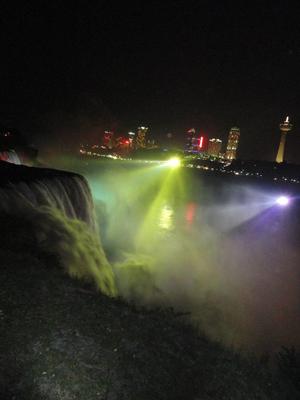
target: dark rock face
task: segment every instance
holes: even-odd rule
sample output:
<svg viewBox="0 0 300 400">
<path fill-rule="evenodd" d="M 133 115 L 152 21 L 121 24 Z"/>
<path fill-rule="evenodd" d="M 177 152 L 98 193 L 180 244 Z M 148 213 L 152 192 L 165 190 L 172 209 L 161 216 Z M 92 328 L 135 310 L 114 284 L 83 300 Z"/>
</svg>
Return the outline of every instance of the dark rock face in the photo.
<svg viewBox="0 0 300 400">
<path fill-rule="evenodd" d="M 65 177 L 80 176 L 80 175 L 70 172 L 44 168 L 35 168 L 22 165 L 17 165 L 1 161 L 0 160 L 0 187 L 5 185 L 9 183 L 26 182 L 41 179 L 60 177 Z M 84 179 L 83 177 L 80 178 Z"/>
</svg>

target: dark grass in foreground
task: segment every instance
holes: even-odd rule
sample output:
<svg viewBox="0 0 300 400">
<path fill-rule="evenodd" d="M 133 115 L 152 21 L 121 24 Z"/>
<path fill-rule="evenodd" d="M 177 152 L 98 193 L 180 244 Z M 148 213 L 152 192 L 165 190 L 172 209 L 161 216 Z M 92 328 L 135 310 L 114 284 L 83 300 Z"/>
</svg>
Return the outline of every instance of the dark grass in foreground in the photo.
<svg viewBox="0 0 300 400">
<path fill-rule="evenodd" d="M 186 324 L 181 316 L 170 310 L 154 310 L 138 309 L 120 300 L 108 298 L 94 291 L 93 287 L 71 279 L 57 266 L 58 261 L 48 255 L 36 252 L 32 249 L 18 249 L 17 253 L 7 249 L 0 250 L 1 264 L 0 313 L 0 398 L 21 400 L 50 399 L 64 400 L 75 399 L 137 400 L 184 399 L 298 399 L 300 394 L 296 387 L 298 374 L 295 354 L 282 353 L 281 370 L 275 369 L 271 372 L 266 363 L 251 357 L 243 357 L 199 336 L 192 327 Z"/>
</svg>

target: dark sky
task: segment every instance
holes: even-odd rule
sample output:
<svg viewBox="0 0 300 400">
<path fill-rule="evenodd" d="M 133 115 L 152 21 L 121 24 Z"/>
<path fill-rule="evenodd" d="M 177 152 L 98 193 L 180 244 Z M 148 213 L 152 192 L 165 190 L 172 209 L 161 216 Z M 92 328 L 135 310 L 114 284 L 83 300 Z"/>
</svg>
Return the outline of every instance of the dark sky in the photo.
<svg viewBox="0 0 300 400">
<path fill-rule="evenodd" d="M 300 7 L 287 6 L 288 2 L 242 2 L 236 6 L 234 2 L 174 1 L 123 2 L 123 6 L 111 1 L 74 1 L 73 6 L 62 6 L 59 2 L 39 3 L 38 7 L 29 3 L 14 8 L 10 1 L 1 11 L 1 100 L 0 122 L 16 126 L 36 138 L 48 140 L 50 136 L 56 137 L 55 131 L 65 131 L 67 141 L 77 129 L 85 132 L 113 128 L 122 134 L 142 123 L 148 126 L 157 138 L 171 132 L 180 139 L 187 129 L 193 127 L 211 137 L 226 138 L 231 126 L 236 125 L 242 130 L 239 154 L 242 158 L 274 158 L 279 138 L 278 124 L 289 114 L 294 128 L 288 139 L 287 160 L 300 163 L 300 119 L 299 108 L 300 78 L 299 31 Z"/>
</svg>

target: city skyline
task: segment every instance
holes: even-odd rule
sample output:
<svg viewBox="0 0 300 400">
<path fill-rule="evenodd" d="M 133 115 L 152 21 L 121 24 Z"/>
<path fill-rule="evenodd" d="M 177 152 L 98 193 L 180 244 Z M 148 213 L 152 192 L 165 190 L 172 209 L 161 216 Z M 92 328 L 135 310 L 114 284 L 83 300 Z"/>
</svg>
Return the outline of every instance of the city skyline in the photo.
<svg viewBox="0 0 300 400">
<path fill-rule="evenodd" d="M 223 140 L 215 137 L 213 138 L 208 135 L 203 135 L 201 130 L 193 128 L 188 129 L 184 136 L 181 137 L 186 139 L 184 144 L 182 140 L 183 150 L 204 153 L 211 157 L 216 158 L 231 160 L 242 157 L 237 157 L 237 151 L 240 140 L 240 129 L 235 126 L 230 129 L 225 146 L 222 150 L 223 144 Z M 149 127 L 139 126 L 136 133 L 131 131 L 127 133 L 130 143 L 132 148 L 133 139 L 136 143 L 135 148 L 147 148 L 150 141 L 153 147 L 154 143 L 156 147 L 176 147 L 175 143 L 172 141 L 173 137 L 173 133 L 168 133 L 164 136 L 168 138 L 168 142 L 160 143 L 159 141 L 149 140 Z M 283 123 L 279 124 L 281 134 L 276 159 L 276 163 L 286 162 L 285 155 L 286 135 L 293 127 L 289 120 L 289 116 L 287 116 Z M 142 138 L 143 144 L 139 144 L 138 138 L 142 133 Z M 177 147 L 180 148 L 180 144 L 177 143 Z M 104 138 L 105 136 L 107 131 L 104 131 Z"/>
<path fill-rule="evenodd" d="M 224 140 L 231 126 L 239 126 L 244 135 L 239 150 L 241 157 L 274 160 L 279 139 L 278 124 L 286 115 L 290 115 L 295 128 L 287 143 L 286 156 L 289 162 L 300 162 L 300 135 L 296 134 L 299 123 L 299 99 L 300 85 L 298 77 L 299 65 L 298 21 L 299 9 L 278 4 L 270 7 L 265 4 L 237 7 L 193 1 L 182 4 L 167 1 L 162 3 L 116 5 L 102 2 L 83 5 L 78 3 L 71 9 L 61 6 L 36 7 L 23 3 L 17 11 L 8 5 L 2 11 L 2 47 L 3 61 L 1 65 L 0 122 L 17 128 L 32 137 L 34 142 L 45 144 L 63 139 L 63 144 L 70 144 L 86 135 L 93 138 L 97 128 L 127 132 L 142 123 L 147 124 L 159 139 L 170 131 L 179 141 L 181 133 L 193 126 L 201 127 L 204 134 Z"/>
</svg>

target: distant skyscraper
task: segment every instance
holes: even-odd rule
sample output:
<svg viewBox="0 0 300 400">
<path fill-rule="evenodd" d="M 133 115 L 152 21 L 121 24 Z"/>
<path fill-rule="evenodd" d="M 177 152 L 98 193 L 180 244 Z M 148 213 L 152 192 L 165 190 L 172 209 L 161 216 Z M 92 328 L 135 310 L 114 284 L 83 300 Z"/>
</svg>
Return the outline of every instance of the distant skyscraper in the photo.
<svg viewBox="0 0 300 400">
<path fill-rule="evenodd" d="M 239 141 L 240 135 L 240 131 L 238 127 L 232 127 L 229 133 L 228 140 L 225 157 L 228 160 L 232 160 L 236 158 L 236 153 Z"/>
<path fill-rule="evenodd" d="M 142 148 L 146 148 L 146 135 L 148 131 L 148 127 L 140 126 L 142 127 L 138 127 L 137 131 L 135 147 L 136 147 L 136 149 Z"/>
<path fill-rule="evenodd" d="M 287 116 L 285 122 L 280 124 L 280 126 L 281 136 L 278 150 L 276 158 L 276 162 L 279 163 L 283 162 L 284 160 L 284 153 L 286 140 L 286 136 L 288 132 L 292 130 L 293 125 L 289 123 L 289 117 Z"/>
<path fill-rule="evenodd" d="M 103 136 L 102 139 L 102 145 L 110 149 L 112 149 L 114 146 L 114 133 L 111 131 L 105 131 Z"/>
<path fill-rule="evenodd" d="M 134 143 L 135 133 L 133 132 L 128 132 L 129 142 L 129 148 L 133 149 L 134 147 Z"/>
<path fill-rule="evenodd" d="M 191 151 L 194 149 L 193 143 L 196 137 L 195 128 L 192 128 L 187 131 L 187 135 L 186 150 Z"/>
<path fill-rule="evenodd" d="M 196 153 L 198 152 L 199 153 L 204 152 L 207 148 L 207 143 L 206 139 L 203 135 L 199 134 L 201 136 L 196 135 L 195 129 L 193 128 L 192 128 L 187 131 L 187 135 L 186 150 Z"/>
<path fill-rule="evenodd" d="M 207 152 L 208 154 L 209 155 L 213 157 L 218 157 L 221 151 L 222 144 L 222 140 L 214 138 L 210 139 L 209 140 L 208 148 Z"/>
</svg>

